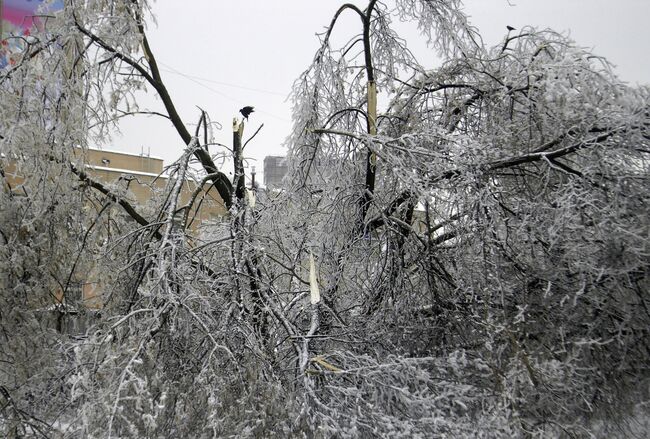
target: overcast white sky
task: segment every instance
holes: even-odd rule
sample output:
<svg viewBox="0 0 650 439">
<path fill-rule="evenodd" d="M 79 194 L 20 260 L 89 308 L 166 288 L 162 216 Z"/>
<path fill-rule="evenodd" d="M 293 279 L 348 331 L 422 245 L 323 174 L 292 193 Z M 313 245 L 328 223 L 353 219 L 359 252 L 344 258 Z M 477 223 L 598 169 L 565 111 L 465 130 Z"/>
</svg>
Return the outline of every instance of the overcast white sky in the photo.
<svg viewBox="0 0 650 439">
<path fill-rule="evenodd" d="M 256 166 L 260 178 L 264 156 L 283 154 L 286 150 L 282 145 L 291 128 L 290 103 L 286 100 L 293 82 L 308 66 L 318 45 L 315 34 L 322 32 L 343 0 L 248 0 L 244 1 L 190 0 L 182 2 L 159 0 L 153 4 L 158 23 L 149 27 L 151 45 L 163 70 L 163 77 L 185 123 L 194 123 L 200 115 L 197 106 L 208 111 L 213 121 L 221 123 L 223 127 L 216 135 L 216 140 L 229 146 L 232 135 L 232 119 L 243 105 L 253 105 L 256 109 L 247 126 L 245 136 L 251 134 L 263 122 L 264 127 L 258 136 L 248 145 L 246 153 L 250 165 Z M 519 28 L 528 25 L 569 33 L 578 44 L 589 48 L 613 62 L 620 77 L 627 82 L 650 84 L 650 28 L 647 24 L 650 13 L 650 0 L 465 0 L 465 9 L 489 46 L 500 41 L 509 25 Z M 122 136 L 116 136 L 107 148 L 136 153 L 143 151 L 164 158 L 167 165 L 182 153 L 183 144 L 169 123 L 161 119 L 141 116 L 122 122 Z M 357 18 L 341 21 L 340 33 L 356 32 Z M 159 102 L 148 97 L 145 104 L 151 109 L 160 108 Z M 414 41 L 414 49 L 419 53 L 422 44 Z M 366 1 L 352 1 L 362 7 Z"/>
</svg>

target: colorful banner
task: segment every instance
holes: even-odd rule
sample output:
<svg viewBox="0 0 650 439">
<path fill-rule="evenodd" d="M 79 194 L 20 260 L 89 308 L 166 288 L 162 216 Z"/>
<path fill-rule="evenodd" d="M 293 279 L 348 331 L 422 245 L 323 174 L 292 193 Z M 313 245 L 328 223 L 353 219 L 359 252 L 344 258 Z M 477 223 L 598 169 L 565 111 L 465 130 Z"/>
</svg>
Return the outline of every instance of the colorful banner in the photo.
<svg viewBox="0 0 650 439">
<path fill-rule="evenodd" d="M 21 37 L 27 37 L 36 32 L 43 31 L 46 21 L 44 15 L 50 15 L 63 9 L 64 5 L 64 0 L 0 0 L 0 69 L 14 64 L 24 49 L 24 41 Z"/>
</svg>

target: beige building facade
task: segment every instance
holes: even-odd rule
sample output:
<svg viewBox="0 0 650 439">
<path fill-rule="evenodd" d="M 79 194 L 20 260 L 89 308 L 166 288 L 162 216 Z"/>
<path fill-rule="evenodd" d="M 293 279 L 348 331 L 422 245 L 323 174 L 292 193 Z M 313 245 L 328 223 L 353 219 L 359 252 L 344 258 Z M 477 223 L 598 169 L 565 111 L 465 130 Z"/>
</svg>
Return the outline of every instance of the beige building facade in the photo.
<svg viewBox="0 0 650 439">
<path fill-rule="evenodd" d="M 109 150 L 90 149 L 82 151 L 78 151 L 86 173 L 94 180 L 106 185 L 126 189 L 124 198 L 137 208 L 162 192 L 169 183 L 169 178 L 164 172 L 164 164 L 161 158 Z M 194 197 L 188 216 L 188 233 L 193 234 L 198 233 L 200 226 L 207 221 L 217 221 L 227 215 L 227 208 L 216 190 L 206 185 L 207 189 L 197 190 L 198 183 L 190 178 L 183 183 L 177 207 L 188 206 Z M 84 279 L 80 279 L 67 291 L 65 301 L 62 290 L 54 294 L 59 304 L 65 303 L 92 309 L 100 309 L 104 303 L 102 285 L 95 281 L 96 276 L 91 272 L 86 274 Z M 0 157 L 7 181 L 10 187 L 19 188 L 29 176 L 22 175 L 8 157 Z"/>
</svg>

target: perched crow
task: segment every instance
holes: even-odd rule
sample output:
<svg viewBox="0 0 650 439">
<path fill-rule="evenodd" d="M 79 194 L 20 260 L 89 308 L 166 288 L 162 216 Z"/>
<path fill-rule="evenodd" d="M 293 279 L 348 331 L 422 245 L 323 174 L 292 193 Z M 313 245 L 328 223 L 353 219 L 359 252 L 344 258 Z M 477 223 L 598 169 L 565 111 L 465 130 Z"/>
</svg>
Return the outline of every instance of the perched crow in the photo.
<svg viewBox="0 0 650 439">
<path fill-rule="evenodd" d="M 517 29 L 509 25 L 507 25 L 507 30 L 509 31 L 513 31 Z"/>
<path fill-rule="evenodd" d="M 240 112 L 246 120 L 248 120 L 248 116 L 255 111 L 253 106 L 245 106 L 239 110 Z"/>
</svg>

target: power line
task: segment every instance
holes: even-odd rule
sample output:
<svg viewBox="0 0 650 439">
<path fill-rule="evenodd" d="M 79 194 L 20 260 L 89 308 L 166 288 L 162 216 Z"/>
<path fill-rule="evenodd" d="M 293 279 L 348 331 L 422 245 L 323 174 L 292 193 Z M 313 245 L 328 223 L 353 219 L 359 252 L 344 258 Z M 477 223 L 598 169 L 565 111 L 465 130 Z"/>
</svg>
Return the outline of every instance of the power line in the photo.
<svg viewBox="0 0 650 439">
<path fill-rule="evenodd" d="M 224 98 L 242 105 L 244 105 L 248 103 L 232 97 L 221 92 L 200 81 L 205 81 L 218 83 L 219 82 L 205 79 L 197 80 L 194 76 L 183 73 L 174 68 L 159 61 L 159 63 L 165 67 L 164 71 L 181 76 L 210 91 Z M 282 121 L 289 122 L 288 119 L 277 116 L 276 115 L 260 109 L 256 111 Z M 279 93 L 248 88 L 249 90 L 281 95 Z M 229 86 L 246 89 L 246 87 L 238 86 L 232 84 Z"/>
<path fill-rule="evenodd" d="M 266 90 L 260 88 L 246 87 L 242 85 L 232 84 L 228 82 L 216 81 L 212 79 L 204 78 L 198 76 L 183 74 L 165 69 L 162 69 L 166 72 L 184 76 L 188 78 L 196 79 L 197 81 L 208 82 L 214 84 L 225 85 L 226 87 L 230 87 L 237 88 L 241 90 L 252 91 L 260 93 L 264 93 L 277 96 L 287 97 L 287 93 L 281 93 L 276 91 Z"/>
<path fill-rule="evenodd" d="M 282 93 L 274 91 L 267 90 L 249 87 L 239 85 L 210 79 L 192 75 L 182 73 L 177 70 L 165 65 L 164 63 L 159 63 L 169 68 L 167 69 L 161 69 L 169 73 L 175 74 L 199 81 L 212 83 L 245 90 L 264 93 L 283 97 L 287 98 L 287 93 Z"/>
</svg>

